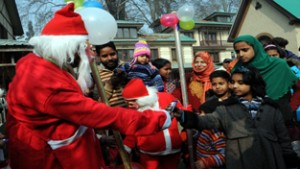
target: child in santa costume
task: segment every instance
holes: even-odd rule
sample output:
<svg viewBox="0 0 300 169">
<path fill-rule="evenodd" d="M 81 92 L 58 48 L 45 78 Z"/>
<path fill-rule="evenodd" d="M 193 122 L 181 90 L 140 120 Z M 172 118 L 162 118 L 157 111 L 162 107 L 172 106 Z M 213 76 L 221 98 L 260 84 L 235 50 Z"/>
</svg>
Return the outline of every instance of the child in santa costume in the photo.
<svg viewBox="0 0 300 169">
<path fill-rule="evenodd" d="M 7 122 L 7 132 L 9 140 L 8 144 L 10 164 L 12 169 L 101 169 L 106 168 L 103 162 L 100 146 L 93 128 L 101 129 L 106 128 L 117 130 L 126 135 L 139 135 L 152 134 L 169 125 L 171 121 L 166 112 L 148 110 L 142 113 L 135 110 L 120 108 L 113 108 L 85 96 L 84 95 L 92 84 L 90 73 L 88 57 L 93 59 L 94 55 L 88 42 L 88 33 L 85 28 L 84 23 L 80 15 L 74 12 L 74 4 L 72 2 L 62 9 L 56 12 L 54 18 L 48 22 L 42 31 L 40 36 L 34 37 L 29 41 L 34 47 L 34 52 L 25 56 L 18 61 L 16 67 L 16 73 L 13 80 L 10 84 L 7 96 L 8 107 Z M 77 81 L 68 71 L 70 66 L 76 66 L 77 62 L 79 65 L 79 73 Z"/>
<path fill-rule="evenodd" d="M 145 169 L 176 169 L 179 163 L 182 143 L 182 140 L 178 129 L 177 120 L 174 118 L 170 127 L 160 132 L 153 135 L 145 136 L 126 136 L 124 140 L 124 144 L 127 151 L 130 152 L 136 147 L 140 153 L 140 161 L 141 165 L 145 167 Z M 170 94 L 165 92 L 157 92 L 156 87 L 150 87 L 145 85 L 141 79 L 135 78 L 130 81 L 125 87 L 123 91 L 123 95 L 124 99 L 128 102 L 129 108 L 138 109 L 136 110 L 142 111 L 151 109 L 152 110 L 163 110 L 167 108 L 169 104 L 173 101 L 177 101 L 177 99 Z M 183 106 L 179 103 L 177 107 L 180 108 Z"/>
</svg>

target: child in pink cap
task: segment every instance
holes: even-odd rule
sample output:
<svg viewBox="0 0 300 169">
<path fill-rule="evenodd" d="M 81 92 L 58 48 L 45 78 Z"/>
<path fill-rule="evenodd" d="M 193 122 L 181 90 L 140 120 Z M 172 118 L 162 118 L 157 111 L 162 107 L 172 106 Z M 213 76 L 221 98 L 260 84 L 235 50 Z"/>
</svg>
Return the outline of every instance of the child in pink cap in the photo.
<svg viewBox="0 0 300 169">
<path fill-rule="evenodd" d="M 150 48 L 146 41 L 144 40 L 139 40 L 135 45 L 135 47 L 133 55 L 133 60 L 129 63 L 127 63 L 123 66 L 115 70 L 115 74 L 123 71 L 127 73 L 127 76 L 128 80 L 135 78 L 139 78 L 143 80 L 144 84 L 148 86 L 155 86 L 157 90 L 161 92 L 164 91 L 164 84 L 162 79 L 157 68 L 155 66 L 154 67 L 150 61 L 150 57 L 151 53 Z"/>
</svg>

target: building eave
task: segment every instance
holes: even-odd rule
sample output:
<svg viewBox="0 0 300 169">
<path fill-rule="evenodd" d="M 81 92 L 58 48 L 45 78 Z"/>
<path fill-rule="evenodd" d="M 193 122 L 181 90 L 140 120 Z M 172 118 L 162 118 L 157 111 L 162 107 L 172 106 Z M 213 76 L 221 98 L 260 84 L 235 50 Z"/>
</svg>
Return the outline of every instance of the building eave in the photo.
<svg viewBox="0 0 300 169">
<path fill-rule="evenodd" d="M 279 11 L 281 13 L 288 18 L 290 26 L 291 25 L 292 25 L 296 23 L 300 23 L 300 19 L 295 16 L 288 11 L 278 4 L 273 0 L 274 1 L 265 1 L 268 3 L 273 7 Z"/>
<path fill-rule="evenodd" d="M 6 6 L 10 19 L 11 23 L 12 23 L 13 31 L 14 36 L 20 36 L 24 34 L 23 28 L 21 22 L 18 11 L 15 0 L 4 0 L 4 2 Z"/>
<path fill-rule="evenodd" d="M 244 20 L 245 16 L 246 12 L 247 13 L 251 0 L 242 0 L 242 3 L 241 4 L 235 20 L 231 28 L 228 38 L 228 42 L 233 42 L 234 40 L 237 36 L 240 29 L 240 26 Z"/>
</svg>

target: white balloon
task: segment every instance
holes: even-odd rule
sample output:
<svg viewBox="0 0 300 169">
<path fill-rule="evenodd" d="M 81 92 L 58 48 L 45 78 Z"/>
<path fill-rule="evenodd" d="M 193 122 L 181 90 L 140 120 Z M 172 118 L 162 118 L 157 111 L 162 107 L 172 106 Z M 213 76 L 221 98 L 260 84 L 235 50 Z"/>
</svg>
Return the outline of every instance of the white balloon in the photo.
<svg viewBox="0 0 300 169">
<path fill-rule="evenodd" d="M 194 7 L 190 5 L 186 4 L 184 5 L 178 9 L 177 14 L 178 17 L 180 21 L 188 21 L 193 20 L 195 12 Z"/>
<path fill-rule="evenodd" d="M 93 7 L 85 7 L 87 8 L 82 8 L 78 10 L 76 10 L 77 13 L 81 15 L 83 22 L 84 20 L 85 27 L 88 33 L 89 40 L 91 44 L 98 45 L 104 44 L 112 40 L 113 40 L 117 33 L 117 23 L 113 16 L 108 12 L 102 9 Z"/>
</svg>

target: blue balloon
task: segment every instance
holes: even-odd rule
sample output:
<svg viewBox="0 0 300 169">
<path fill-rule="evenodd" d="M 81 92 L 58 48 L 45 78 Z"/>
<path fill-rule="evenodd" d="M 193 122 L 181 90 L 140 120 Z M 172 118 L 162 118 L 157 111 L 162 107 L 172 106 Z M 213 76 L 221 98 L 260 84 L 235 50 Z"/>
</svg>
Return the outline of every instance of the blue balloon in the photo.
<svg viewBox="0 0 300 169">
<path fill-rule="evenodd" d="M 96 1 L 86 1 L 83 3 L 83 7 L 94 7 L 102 9 L 104 9 L 102 5 L 100 5 L 102 4 Z"/>
</svg>

